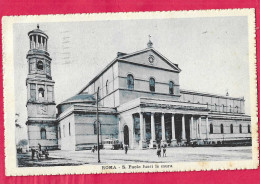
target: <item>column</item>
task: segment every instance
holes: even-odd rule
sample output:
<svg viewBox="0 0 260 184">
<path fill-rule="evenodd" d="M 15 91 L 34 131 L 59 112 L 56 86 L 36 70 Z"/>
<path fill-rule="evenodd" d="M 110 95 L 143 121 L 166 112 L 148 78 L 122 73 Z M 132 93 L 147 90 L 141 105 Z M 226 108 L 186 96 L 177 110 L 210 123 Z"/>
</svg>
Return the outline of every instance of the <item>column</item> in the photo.
<svg viewBox="0 0 260 184">
<path fill-rule="evenodd" d="M 123 142 L 124 144 L 124 140 L 120 138 L 122 137 L 121 134 L 122 136 L 121 127 L 121 123 L 120 118 L 119 116 L 118 127 L 118 140 Z"/>
<path fill-rule="evenodd" d="M 29 82 L 27 85 L 27 101 L 31 100 L 30 99 L 31 90 L 30 87 L 31 84 Z"/>
<path fill-rule="evenodd" d="M 55 95 L 54 90 L 54 86 L 52 86 L 52 91 L 53 99 L 52 97 L 53 101 L 54 103 L 55 101 Z"/>
<path fill-rule="evenodd" d="M 151 138 L 149 148 L 154 148 L 154 145 L 156 145 L 155 142 L 156 144 L 155 139 L 155 123 L 154 114 L 152 111 L 151 116 Z"/>
<path fill-rule="evenodd" d="M 38 35 L 36 35 L 36 49 L 38 49 L 39 48 Z"/>
<path fill-rule="evenodd" d="M 40 39 L 39 44 L 40 42 L 39 47 L 41 50 L 42 48 L 42 36 L 40 36 Z"/>
<path fill-rule="evenodd" d="M 143 136 L 144 130 L 143 131 L 144 124 L 143 120 L 144 122 L 143 112 L 141 112 L 139 113 L 140 117 L 140 135 L 139 148 L 141 149 L 145 147 L 144 134 Z"/>
<path fill-rule="evenodd" d="M 37 36 L 33 35 L 33 49 L 36 49 L 36 37 Z"/>
<path fill-rule="evenodd" d="M 161 122 L 162 136 L 162 140 L 160 141 L 165 142 L 166 138 L 165 140 L 165 119 L 164 114 L 163 112 L 161 118 Z"/>
<path fill-rule="evenodd" d="M 131 136 L 132 136 L 131 148 L 134 149 L 135 141 L 135 125 L 134 127 L 135 124 L 134 115 L 132 115 L 132 132 Z"/>
<path fill-rule="evenodd" d="M 209 136 L 208 125 L 208 116 L 206 116 L 206 138 L 207 140 Z"/>
<path fill-rule="evenodd" d="M 46 83 L 45 86 L 44 96 L 45 95 L 44 97 L 45 101 L 48 101 L 47 94 L 48 96 L 48 91 Z"/>
<path fill-rule="evenodd" d="M 39 94 L 38 93 L 38 86 L 36 82 L 36 101 L 38 101 Z"/>
<path fill-rule="evenodd" d="M 193 124 L 194 124 L 193 120 L 193 116 L 191 116 L 191 128 L 190 135 L 191 139 L 193 139 L 193 135 L 194 133 L 193 128 L 194 128 Z"/>
<path fill-rule="evenodd" d="M 183 115 L 182 118 L 182 141 L 186 141 L 186 137 L 185 126 L 185 115 Z"/>
<path fill-rule="evenodd" d="M 172 125 L 172 137 L 171 144 L 172 146 L 176 146 L 177 144 L 176 138 L 175 135 L 175 123 L 174 114 L 172 114 L 172 123 L 171 121 Z"/>
<path fill-rule="evenodd" d="M 144 116 L 143 118 L 143 138 L 145 142 L 146 140 L 146 120 Z"/>
<path fill-rule="evenodd" d="M 201 119 L 201 115 L 199 118 L 199 137 L 201 140 L 202 136 L 202 132 Z"/>
<path fill-rule="evenodd" d="M 44 38 L 44 50 L 46 50 L 46 40 L 48 39 Z"/>
</svg>

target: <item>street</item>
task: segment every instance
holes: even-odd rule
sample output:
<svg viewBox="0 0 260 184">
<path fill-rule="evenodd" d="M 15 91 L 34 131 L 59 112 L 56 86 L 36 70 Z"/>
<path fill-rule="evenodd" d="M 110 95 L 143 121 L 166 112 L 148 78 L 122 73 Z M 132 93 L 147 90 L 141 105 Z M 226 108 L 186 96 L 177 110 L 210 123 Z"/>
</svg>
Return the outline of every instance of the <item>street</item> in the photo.
<svg viewBox="0 0 260 184">
<path fill-rule="evenodd" d="M 141 163 L 160 163 L 183 162 L 210 161 L 216 161 L 239 160 L 247 160 L 252 158 L 252 146 L 247 146 L 245 147 L 194 147 L 196 148 L 188 147 L 175 147 L 167 148 L 166 157 L 158 157 L 156 154 L 156 149 L 138 150 L 128 150 L 128 154 L 125 154 L 124 150 L 100 150 L 101 164 L 118 164 Z M 89 150 L 77 151 L 67 151 L 58 150 L 54 151 L 49 151 L 49 159 L 42 158 L 39 162 L 35 157 L 33 161 L 31 158 L 31 152 L 21 154 L 17 154 L 18 162 L 18 167 L 32 167 L 55 166 L 76 165 L 93 164 L 97 164 L 97 152 L 93 153 Z"/>
</svg>

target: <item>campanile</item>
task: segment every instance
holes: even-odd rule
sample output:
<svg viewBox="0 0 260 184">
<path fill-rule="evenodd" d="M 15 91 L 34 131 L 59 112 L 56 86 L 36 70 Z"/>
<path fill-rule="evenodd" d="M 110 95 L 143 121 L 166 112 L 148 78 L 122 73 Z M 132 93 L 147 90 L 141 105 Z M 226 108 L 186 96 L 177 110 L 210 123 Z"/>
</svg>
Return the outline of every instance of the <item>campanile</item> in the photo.
<svg viewBox="0 0 260 184">
<path fill-rule="evenodd" d="M 32 30 L 28 34 L 30 42 L 30 48 L 27 54 L 28 69 L 28 73 L 26 81 L 27 91 L 27 116 L 28 114 L 27 122 L 29 145 L 32 148 L 38 147 L 38 144 L 41 144 L 42 148 L 55 149 L 57 148 L 57 136 L 56 113 L 56 107 L 54 95 L 54 86 L 55 82 L 52 80 L 51 69 L 51 64 L 52 60 L 48 52 L 48 37 L 46 33 L 39 29 L 39 25 L 37 25 L 37 29 Z"/>
</svg>

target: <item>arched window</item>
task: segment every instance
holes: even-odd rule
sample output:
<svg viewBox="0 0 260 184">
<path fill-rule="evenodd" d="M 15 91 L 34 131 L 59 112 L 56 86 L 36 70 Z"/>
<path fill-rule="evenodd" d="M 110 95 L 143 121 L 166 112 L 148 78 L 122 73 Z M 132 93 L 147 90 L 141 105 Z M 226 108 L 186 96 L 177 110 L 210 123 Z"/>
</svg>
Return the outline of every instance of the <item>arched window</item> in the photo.
<svg viewBox="0 0 260 184">
<path fill-rule="evenodd" d="M 213 124 L 210 124 L 210 134 L 213 134 Z"/>
<path fill-rule="evenodd" d="M 58 130 L 59 138 L 61 138 L 61 130 L 59 126 Z"/>
<path fill-rule="evenodd" d="M 150 78 L 149 83 L 149 87 L 151 92 L 155 92 L 155 79 L 154 78 Z"/>
<path fill-rule="evenodd" d="M 43 70 L 43 62 L 41 60 L 37 62 L 37 69 L 42 70 Z"/>
<path fill-rule="evenodd" d="M 232 108 L 230 104 L 229 109 L 230 107 L 230 112 L 232 112 Z"/>
<path fill-rule="evenodd" d="M 248 133 L 251 133 L 251 128 L 249 124 L 248 127 Z"/>
<path fill-rule="evenodd" d="M 69 136 L 71 136 L 71 127 L 69 122 Z"/>
<path fill-rule="evenodd" d="M 109 89 L 108 86 L 109 88 L 108 83 L 108 79 L 106 82 L 106 94 L 108 94 L 109 90 Z"/>
<path fill-rule="evenodd" d="M 169 83 L 169 94 L 174 94 L 174 84 L 171 80 Z"/>
<path fill-rule="evenodd" d="M 132 89 L 130 90 L 134 89 L 134 77 L 130 74 L 128 74 L 127 77 L 127 85 L 128 89 Z"/>
<path fill-rule="evenodd" d="M 39 88 L 38 92 L 38 96 L 41 98 L 45 97 L 44 96 L 44 89 L 43 88 Z"/>
<path fill-rule="evenodd" d="M 223 135 L 224 131 L 224 128 L 222 123 L 220 127 L 221 128 L 221 132 Z"/>
<path fill-rule="evenodd" d="M 41 136 L 41 139 L 46 139 L 46 131 L 43 127 L 40 132 Z"/>
<path fill-rule="evenodd" d="M 233 124 L 231 124 L 230 127 L 230 133 L 233 133 Z"/>
<path fill-rule="evenodd" d="M 240 123 L 239 128 L 239 133 L 242 133 L 242 125 Z"/>
<path fill-rule="evenodd" d="M 225 110 L 224 108 L 225 108 L 223 104 L 222 107 L 222 112 L 226 111 Z"/>
<path fill-rule="evenodd" d="M 217 111 L 217 104 L 213 105 L 215 106 L 215 111 Z"/>
</svg>

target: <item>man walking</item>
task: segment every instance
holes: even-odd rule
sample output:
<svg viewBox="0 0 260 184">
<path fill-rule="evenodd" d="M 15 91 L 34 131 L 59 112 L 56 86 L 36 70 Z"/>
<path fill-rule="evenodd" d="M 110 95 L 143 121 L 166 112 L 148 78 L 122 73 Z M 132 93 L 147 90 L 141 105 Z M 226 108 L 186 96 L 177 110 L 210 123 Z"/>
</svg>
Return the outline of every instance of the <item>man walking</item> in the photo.
<svg viewBox="0 0 260 184">
<path fill-rule="evenodd" d="M 127 154 L 128 149 L 128 145 L 125 145 L 125 154 Z"/>
<path fill-rule="evenodd" d="M 166 157 L 166 145 L 164 145 L 163 148 L 163 157 Z"/>
</svg>

